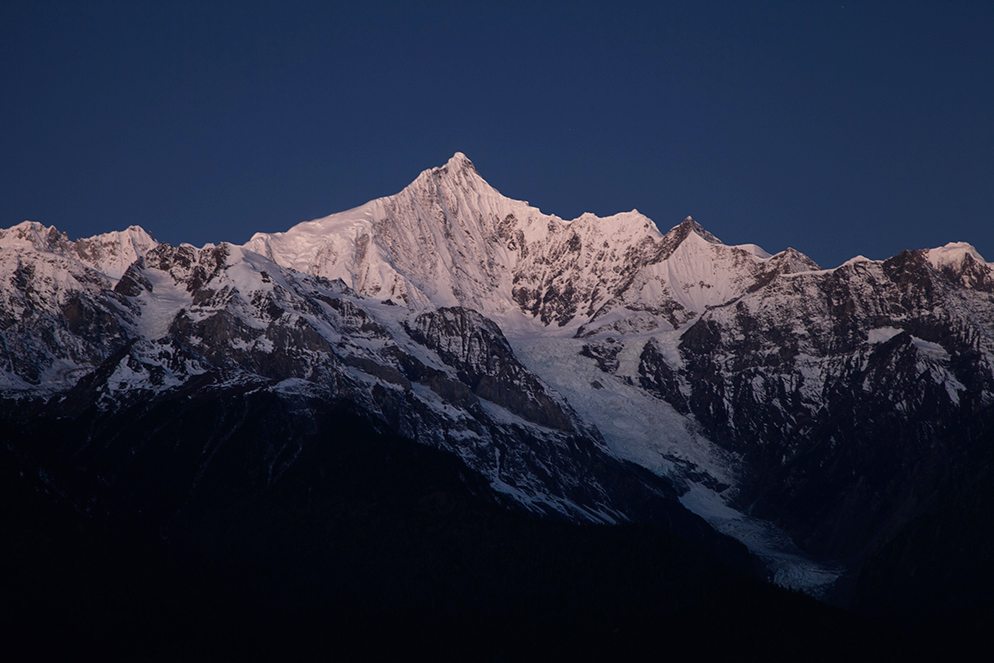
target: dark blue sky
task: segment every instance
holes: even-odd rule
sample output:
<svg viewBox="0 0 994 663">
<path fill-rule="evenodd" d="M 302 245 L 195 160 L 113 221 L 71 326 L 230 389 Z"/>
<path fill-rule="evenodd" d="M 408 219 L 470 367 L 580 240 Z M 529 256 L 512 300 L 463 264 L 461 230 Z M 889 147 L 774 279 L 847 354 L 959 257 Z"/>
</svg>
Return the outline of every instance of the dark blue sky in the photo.
<svg viewBox="0 0 994 663">
<path fill-rule="evenodd" d="M 828 267 L 860 253 L 876 258 L 953 241 L 970 241 L 990 261 L 994 256 L 994 2 L 583 3 L 399 3 L 65 2 L 2 0 L 0 12 L 0 228 L 30 219 L 57 226 L 74 238 L 139 224 L 168 243 L 244 242 L 256 231 L 274 231 L 399 191 L 423 169 L 443 163 L 456 151 L 464 151 L 496 189 L 568 219 L 588 210 L 603 215 L 637 207 L 665 230 L 690 214 L 727 243 L 754 242 L 773 252 L 792 245 Z"/>
</svg>

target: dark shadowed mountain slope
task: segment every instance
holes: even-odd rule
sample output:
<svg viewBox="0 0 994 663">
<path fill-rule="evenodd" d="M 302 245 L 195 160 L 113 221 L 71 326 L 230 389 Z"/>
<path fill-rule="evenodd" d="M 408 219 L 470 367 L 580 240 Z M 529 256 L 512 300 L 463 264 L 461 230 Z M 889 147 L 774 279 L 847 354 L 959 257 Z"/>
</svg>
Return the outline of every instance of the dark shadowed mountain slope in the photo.
<svg viewBox="0 0 994 663">
<path fill-rule="evenodd" d="M 586 525 L 536 518 L 481 497 L 488 485 L 450 454 L 375 431 L 360 417 L 330 410 L 313 432 L 316 440 L 270 489 L 248 494 L 233 490 L 228 499 L 200 505 L 164 538 L 153 518 L 114 502 L 121 494 L 83 467 L 60 468 L 63 489 L 71 486 L 72 496 L 55 494 L 50 475 L 18 474 L 26 461 L 3 450 L 4 546 L 10 554 L 5 576 L 10 611 L 8 643 L 55 655 L 94 653 L 109 659 L 208 659 L 394 655 L 417 651 L 442 657 L 499 660 L 506 657 L 636 655 L 664 641 L 666 654 L 699 657 L 739 655 L 832 660 L 855 648 L 882 660 L 901 659 L 904 645 L 890 630 L 869 625 L 802 595 L 763 583 L 657 527 Z M 244 429 L 231 436 L 231 444 L 245 448 L 255 429 Z M 71 501 L 87 494 L 84 505 Z"/>
</svg>

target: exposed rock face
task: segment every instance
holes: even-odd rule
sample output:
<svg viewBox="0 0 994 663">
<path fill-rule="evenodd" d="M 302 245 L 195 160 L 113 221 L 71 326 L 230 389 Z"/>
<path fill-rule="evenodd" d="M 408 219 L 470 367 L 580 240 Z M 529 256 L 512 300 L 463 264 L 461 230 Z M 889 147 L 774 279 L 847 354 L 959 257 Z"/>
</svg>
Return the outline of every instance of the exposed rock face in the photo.
<svg viewBox="0 0 994 663">
<path fill-rule="evenodd" d="M 444 308 L 418 315 L 407 328 L 411 338 L 432 350 L 448 365 L 456 368 L 458 378 L 478 396 L 503 407 L 529 421 L 567 432 L 573 432 L 576 413 L 567 414 L 568 405 L 552 397 L 538 379 L 520 364 L 499 328 L 492 322 L 472 310 L 460 308 Z"/>
<path fill-rule="evenodd" d="M 645 344 L 639 359 L 638 371 L 640 376 L 639 381 L 640 386 L 648 392 L 661 399 L 670 403 L 679 412 L 685 414 L 689 412 L 688 398 L 681 390 L 681 384 L 677 373 L 670 367 L 662 353 L 658 342 L 654 339 L 650 338 Z"/>
</svg>

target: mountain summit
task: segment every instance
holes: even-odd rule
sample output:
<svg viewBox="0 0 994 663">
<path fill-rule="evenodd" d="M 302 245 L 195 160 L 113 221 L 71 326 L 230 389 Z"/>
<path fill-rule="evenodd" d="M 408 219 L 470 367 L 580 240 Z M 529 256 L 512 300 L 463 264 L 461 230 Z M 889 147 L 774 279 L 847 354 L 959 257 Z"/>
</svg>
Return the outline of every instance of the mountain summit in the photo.
<svg viewBox="0 0 994 663">
<path fill-rule="evenodd" d="M 798 268 L 797 262 L 771 257 L 756 246 L 726 247 L 690 217 L 663 237 L 650 219 L 634 211 L 601 218 L 587 213 L 569 222 L 502 195 L 481 178 L 468 158 L 458 152 L 444 166 L 424 171 L 404 191 L 345 212 L 295 226 L 284 233 L 257 234 L 243 247 L 262 254 L 284 266 L 328 278 L 339 278 L 361 294 L 401 302 L 415 309 L 459 305 L 477 310 L 511 328 L 558 328 L 588 334 L 604 325 L 590 324 L 613 313 L 610 324 L 633 324 L 645 329 L 675 329 L 713 305 L 736 296 L 762 272 Z M 725 261 L 715 273 L 699 273 L 686 265 Z M 691 235 L 704 243 L 695 249 L 685 243 Z"/>
</svg>

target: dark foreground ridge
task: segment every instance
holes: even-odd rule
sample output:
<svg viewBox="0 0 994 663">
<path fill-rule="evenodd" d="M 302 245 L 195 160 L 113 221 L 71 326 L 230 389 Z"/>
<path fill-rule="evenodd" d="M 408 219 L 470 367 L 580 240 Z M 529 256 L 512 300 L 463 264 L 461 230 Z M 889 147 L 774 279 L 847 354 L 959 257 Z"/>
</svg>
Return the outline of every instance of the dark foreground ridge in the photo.
<svg viewBox="0 0 994 663">
<path fill-rule="evenodd" d="M 108 513 L 97 500 L 84 506 L 54 494 L 7 449 L 3 454 L 4 549 L 10 554 L 6 568 L 8 642 L 37 653 L 99 655 L 107 659 L 181 660 L 389 654 L 429 651 L 447 658 L 497 659 L 502 657 L 633 655 L 648 646 L 659 654 L 705 656 L 754 654 L 794 660 L 836 660 L 856 650 L 876 660 L 903 659 L 898 634 L 740 572 L 657 527 L 580 525 L 542 520 L 500 507 L 474 493 L 485 488 L 448 454 L 395 437 L 377 434 L 358 418 L 342 415 L 318 432 L 326 443 L 312 446 L 271 489 L 217 512 L 207 508 L 194 519 L 197 523 L 168 541 L 117 507 Z M 64 467 L 65 477 L 84 487 L 93 477 Z"/>
</svg>

